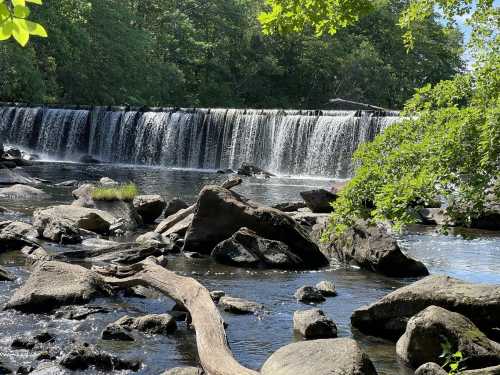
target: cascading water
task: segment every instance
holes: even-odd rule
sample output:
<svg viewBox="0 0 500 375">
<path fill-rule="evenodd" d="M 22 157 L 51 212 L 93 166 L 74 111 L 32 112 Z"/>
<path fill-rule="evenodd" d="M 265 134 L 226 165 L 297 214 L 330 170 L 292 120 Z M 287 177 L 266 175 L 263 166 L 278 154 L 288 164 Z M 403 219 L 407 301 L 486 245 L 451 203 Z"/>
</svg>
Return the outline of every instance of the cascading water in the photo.
<svg viewBox="0 0 500 375">
<path fill-rule="evenodd" d="M 352 172 L 351 156 L 360 144 L 372 139 L 387 126 L 400 120 L 398 113 L 388 112 L 381 115 L 360 111 L 326 111 L 316 112 L 269 110 L 205 109 L 190 110 L 174 109 L 146 112 L 118 110 L 97 107 L 92 110 L 81 110 L 16 107 L 0 107 L 0 130 L 6 143 L 65 160 L 77 160 L 84 153 L 106 162 L 154 165 L 183 168 L 210 169 L 237 169 L 242 163 L 247 162 L 281 175 L 299 175 L 347 178 Z"/>
</svg>

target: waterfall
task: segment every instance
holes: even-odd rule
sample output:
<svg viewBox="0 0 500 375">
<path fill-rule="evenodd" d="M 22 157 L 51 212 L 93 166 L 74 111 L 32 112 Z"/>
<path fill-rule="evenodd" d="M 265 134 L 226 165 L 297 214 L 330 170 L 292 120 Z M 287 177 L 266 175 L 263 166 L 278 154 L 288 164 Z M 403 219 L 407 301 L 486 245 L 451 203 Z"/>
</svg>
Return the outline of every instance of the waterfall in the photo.
<svg viewBox="0 0 500 375">
<path fill-rule="evenodd" d="M 352 155 L 359 145 L 372 139 L 386 127 L 400 120 L 397 112 L 378 113 L 359 111 L 301 111 L 218 109 L 165 109 L 161 111 L 130 111 L 123 109 L 112 110 L 106 107 L 97 107 L 85 110 L 17 107 L 0 106 L 0 131 L 6 143 L 60 160 L 77 161 L 82 154 L 89 154 L 104 162 L 149 165 L 159 165 L 168 167 L 206 169 L 237 169 L 244 161 L 281 175 L 300 175 L 344 178 L 352 174 Z"/>
</svg>

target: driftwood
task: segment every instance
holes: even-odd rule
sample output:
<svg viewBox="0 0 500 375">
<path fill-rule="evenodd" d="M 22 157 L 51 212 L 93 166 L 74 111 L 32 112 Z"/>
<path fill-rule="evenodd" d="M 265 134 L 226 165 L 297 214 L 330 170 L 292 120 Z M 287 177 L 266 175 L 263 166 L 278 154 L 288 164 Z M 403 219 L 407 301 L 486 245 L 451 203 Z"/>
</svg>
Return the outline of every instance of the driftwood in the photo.
<svg viewBox="0 0 500 375">
<path fill-rule="evenodd" d="M 105 268 L 93 268 L 101 274 L 109 285 L 123 287 L 140 286 L 152 287 L 186 308 L 190 313 L 196 332 L 197 347 L 201 365 L 208 375 L 259 375 L 256 371 L 245 368 L 236 361 L 229 348 L 222 318 L 207 289 L 198 282 L 192 278 L 180 276 L 156 264 L 154 260 L 150 258 L 144 261 L 128 267 L 120 267 L 112 266 Z"/>
</svg>

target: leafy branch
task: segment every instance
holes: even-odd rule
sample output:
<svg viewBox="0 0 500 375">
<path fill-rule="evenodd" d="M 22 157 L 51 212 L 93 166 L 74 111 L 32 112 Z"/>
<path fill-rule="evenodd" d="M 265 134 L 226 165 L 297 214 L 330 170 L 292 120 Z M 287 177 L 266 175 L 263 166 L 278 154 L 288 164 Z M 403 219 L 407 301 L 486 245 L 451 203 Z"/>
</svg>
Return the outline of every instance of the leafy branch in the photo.
<svg viewBox="0 0 500 375">
<path fill-rule="evenodd" d="M 44 27 L 38 23 L 31 21 L 27 19 L 31 13 L 29 8 L 26 3 L 32 3 L 38 5 L 42 5 L 42 0 L 0 0 L 0 41 L 4 41 L 10 39 L 12 36 L 21 46 L 25 47 L 31 36 L 47 37 L 47 33 Z"/>
</svg>

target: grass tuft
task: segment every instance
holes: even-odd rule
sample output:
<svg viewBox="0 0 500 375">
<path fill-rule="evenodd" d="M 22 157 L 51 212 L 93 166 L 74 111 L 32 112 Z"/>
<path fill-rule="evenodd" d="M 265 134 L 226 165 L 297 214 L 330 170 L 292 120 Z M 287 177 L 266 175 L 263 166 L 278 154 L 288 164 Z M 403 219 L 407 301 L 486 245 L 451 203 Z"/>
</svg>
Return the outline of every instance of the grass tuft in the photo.
<svg viewBox="0 0 500 375">
<path fill-rule="evenodd" d="M 126 184 L 114 187 L 96 187 L 92 192 L 92 199 L 98 201 L 121 201 L 130 202 L 140 193 L 136 185 L 132 183 L 128 183 L 130 184 Z"/>
</svg>

